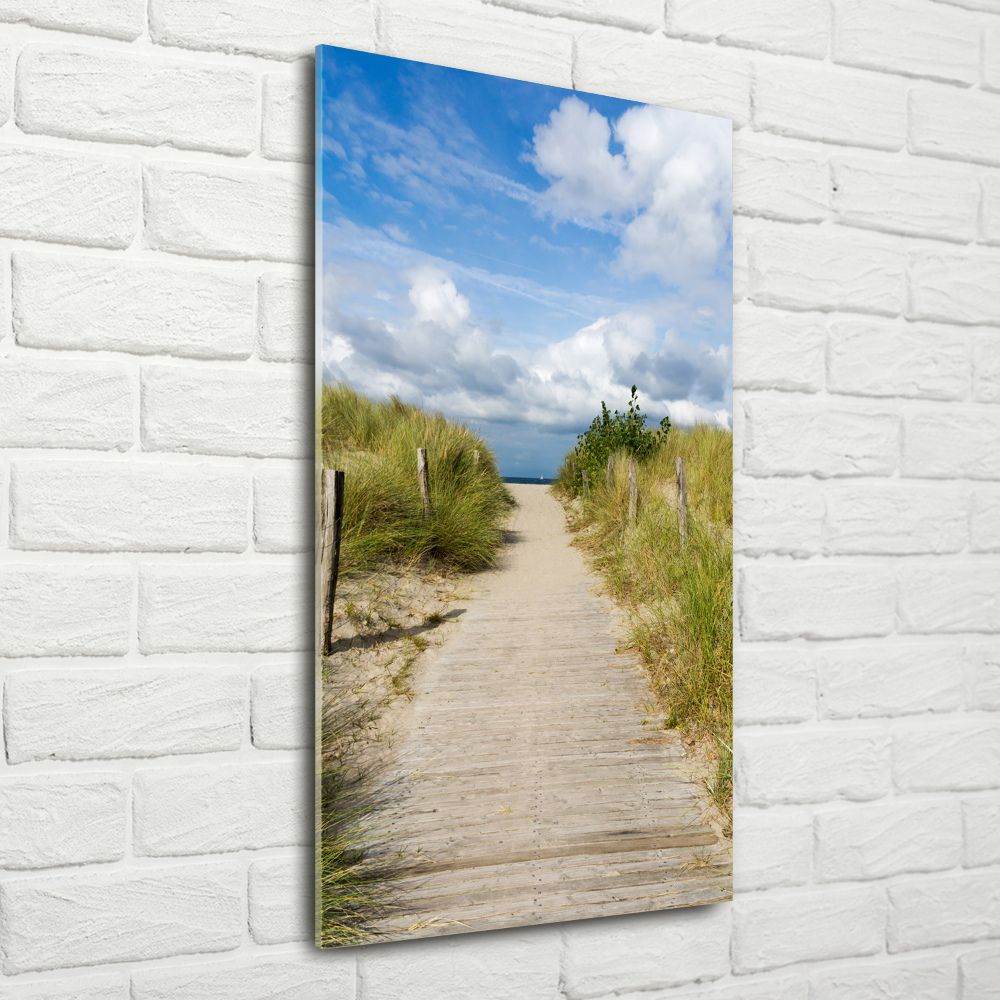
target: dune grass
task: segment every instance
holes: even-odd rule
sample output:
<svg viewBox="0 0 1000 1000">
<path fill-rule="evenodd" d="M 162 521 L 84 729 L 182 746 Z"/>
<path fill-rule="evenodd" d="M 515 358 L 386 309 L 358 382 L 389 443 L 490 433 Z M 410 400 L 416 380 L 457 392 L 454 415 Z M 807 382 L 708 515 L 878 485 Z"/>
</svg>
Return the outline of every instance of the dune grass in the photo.
<svg viewBox="0 0 1000 1000">
<path fill-rule="evenodd" d="M 369 816 L 378 798 L 376 777 L 372 765 L 364 762 L 362 758 L 369 731 L 378 724 L 378 711 L 351 697 L 348 691 L 337 691 L 338 697 L 328 698 L 322 718 L 321 791 L 322 802 L 318 859 L 318 882 L 319 924 L 316 943 L 321 947 L 349 946 L 372 940 L 371 922 L 383 912 L 390 896 L 386 884 L 392 874 L 383 866 L 366 863 L 366 853 L 371 833 Z"/>
<path fill-rule="evenodd" d="M 707 425 L 698 425 L 689 430 L 670 429 L 657 450 L 637 465 L 638 499 L 635 526 L 628 526 L 627 454 L 617 452 L 612 485 L 606 485 L 604 474 L 591 484 L 588 498 L 577 505 L 571 526 L 578 531 L 578 542 L 605 578 L 611 595 L 628 610 L 632 645 L 642 654 L 667 725 L 708 741 L 715 760 L 715 775 L 708 790 L 722 813 L 731 821 L 732 797 L 732 432 Z M 684 456 L 688 491 L 688 544 L 680 546 L 675 483 L 675 457 Z M 568 454 L 555 487 L 566 496 L 573 496 L 574 459 Z"/>
<path fill-rule="evenodd" d="M 324 384 L 320 404 L 322 462 L 325 467 L 345 469 L 345 506 L 340 567 L 343 573 L 372 567 L 391 559 L 428 559 L 450 569 L 469 571 L 491 565 L 503 541 L 503 523 L 513 504 L 486 441 L 465 425 L 393 399 L 378 401 L 363 397 L 346 384 Z M 423 517 L 416 472 L 416 449 L 427 448 L 430 485 L 431 516 Z"/>
</svg>

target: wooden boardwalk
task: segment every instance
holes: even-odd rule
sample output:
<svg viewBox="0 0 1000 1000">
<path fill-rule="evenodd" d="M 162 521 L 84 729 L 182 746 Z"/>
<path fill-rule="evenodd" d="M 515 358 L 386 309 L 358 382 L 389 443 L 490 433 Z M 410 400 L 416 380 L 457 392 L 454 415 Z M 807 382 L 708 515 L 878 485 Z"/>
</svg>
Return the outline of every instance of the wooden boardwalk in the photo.
<svg viewBox="0 0 1000 1000">
<path fill-rule="evenodd" d="M 488 575 L 481 595 L 470 602 L 459 631 L 413 685 L 414 694 L 390 768 L 392 797 L 375 818 L 383 857 L 403 857 L 407 875 L 394 884 L 395 908 L 375 929 L 390 939 L 524 925 L 689 905 L 731 898 L 729 860 L 710 828 L 699 822 L 698 790 L 685 776 L 683 744 L 643 710 L 650 697 L 641 667 L 617 653 L 611 604 L 591 594 L 597 580 L 586 572 L 581 555 L 569 546 L 562 510 L 542 486 L 513 485 L 520 506 L 512 524 L 512 544 L 500 569 Z M 714 864 L 697 863 L 715 855 Z"/>
</svg>

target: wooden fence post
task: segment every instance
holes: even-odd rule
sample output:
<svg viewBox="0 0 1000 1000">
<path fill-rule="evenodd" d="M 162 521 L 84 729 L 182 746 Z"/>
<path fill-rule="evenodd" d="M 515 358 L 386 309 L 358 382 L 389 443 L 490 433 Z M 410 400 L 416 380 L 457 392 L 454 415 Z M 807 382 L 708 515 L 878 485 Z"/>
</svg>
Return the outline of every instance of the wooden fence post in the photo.
<svg viewBox="0 0 1000 1000">
<path fill-rule="evenodd" d="M 683 457 L 677 456 L 675 462 L 677 494 L 677 502 L 679 537 L 681 546 L 686 545 L 688 533 L 687 489 L 686 484 L 685 462 Z"/>
<path fill-rule="evenodd" d="M 417 475 L 422 507 L 422 513 L 424 520 L 430 519 L 431 515 L 430 493 L 429 486 L 429 475 L 427 457 L 427 453 L 425 448 L 417 448 Z"/>
<path fill-rule="evenodd" d="M 633 525 L 636 517 L 637 501 L 637 469 L 635 457 L 629 458 L 628 473 L 629 515 L 629 524 Z"/>
<path fill-rule="evenodd" d="M 478 469 L 479 464 L 479 460 L 480 454 L 478 449 L 473 451 L 473 465 L 474 469 Z"/>
<path fill-rule="evenodd" d="M 606 485 L 609 489 L 612 485 L 614 474 L 614 455 L 609 453 L 606 474 Z"/>
<path fill-rule="evenodd" d="M 582 472 L 582 491 L 584 499 L 589 498 L 589 482 L 588 471 L 584 469 Z"/>
<path fill-rule="evenodd" d="M 324 469 L 322 479 L 322 509 L 321 598 L 323 613 L 323 653 L 328 656 L 332 643 L 332 625 L 339 563 L 343 516 L 345 473 L 340 470 Z"/>
</svg>

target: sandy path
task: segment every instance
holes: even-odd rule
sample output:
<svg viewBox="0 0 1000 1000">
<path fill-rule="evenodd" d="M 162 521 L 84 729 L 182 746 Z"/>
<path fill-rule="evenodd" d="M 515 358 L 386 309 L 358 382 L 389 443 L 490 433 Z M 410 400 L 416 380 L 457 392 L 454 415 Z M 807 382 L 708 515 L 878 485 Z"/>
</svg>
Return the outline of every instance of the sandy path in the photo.
<svg viewBox="0 0 1000 1000">
<path fill-rule="evenodd" d="M 591 593 L 597 583 L 568 539 L 562 509 L 543 486 L 513 484 L 519 506 L 511 523 L 511 540 L 500 568 L 481 577 L 479 596 L 468 602 L 460 628 L 413 684 L 413 698 L 389 773 L 395 793 L 376 818 L 386 855 L 406 858 L 409 874 L 397 884 L 399 909 L 376 927 L 390 938 L 443 934 L 679 906 L 730 898 L 730 878 L 723 851 L 713 865 L 698 864 L 720 847 L 713 832 L 699 821 L 698 790 L 685 778 L 683 745 L 646 711 L 650 691 L 640 666 L 615 652 L 613 606 Z"/>
</svg>

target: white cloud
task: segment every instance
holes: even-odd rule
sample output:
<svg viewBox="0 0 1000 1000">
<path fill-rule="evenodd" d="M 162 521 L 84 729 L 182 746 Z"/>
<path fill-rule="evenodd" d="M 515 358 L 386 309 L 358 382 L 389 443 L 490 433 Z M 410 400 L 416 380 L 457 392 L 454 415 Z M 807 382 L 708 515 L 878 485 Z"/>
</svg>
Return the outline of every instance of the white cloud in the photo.
<svg viewBox="0 0 1000 1000">
<path fill-rule="evenodd" d="M 439 268 L 426 263 L 407 272 L 410 282 L 409 299 L 414 308 L 414 318 L 417 323 L 439 324 L 445 330 L 457 332 L 468 318 L 471 310 L 467 298 L 457 292 L 454 282 Z"/>
<path fill-rule="evenodd" d="M 531 162 L 551 184 L 538 204 L 554 217 L 619 235 L 620 244 L 615 263 L 620 270 L 631 275 L 655 274 L 674 284 L 728 267 L 728 242 L 731 223 L 732 156 L 731 127 L 727 120 L 648 105 L 630 108 L 613 124 L 577 97 L 569 95 L 551 114 L 548 122 L 535 128 Z M 612 137 L 621 145 L 622 152 L 611 151 Z"/>
<path fill-rule="evenodd" d="M 392 239 L 400 243 L 408 244 L 412 242 L 411 236 L 404 230 L 392 223 L 387 223 L 382 226 L 382 230 Z"/>
<path fill-rule="evenodd" d="M 464 420 L 524 423 L 554 430 L 582 431 L 599 411 L 603 399 L 613 411 L 627 403 L 632 383 L 638 384 L 642 409 L 656 420 L 667 412 L 675 423 L 729 422 L 724 402 L 730 362 L 730 349 L 687 344 L 673 332 L 661 333 L 650 316 L 641 312 L 622 312 L 604 317 L 520 360 L 494 348 L 492 335 L 475 321 L 468 299 L 460 293 L 452 277 L 435 264 L 422 264 L 404 272 L 409 286 L 400 304 L 408 307 L 408 314 L 390 320 L 340 311 L 334 295 L 325 314 L 324 377 L 345 378 L 362 391 L 378 395 L 394 394 Z"/>
</svg>

